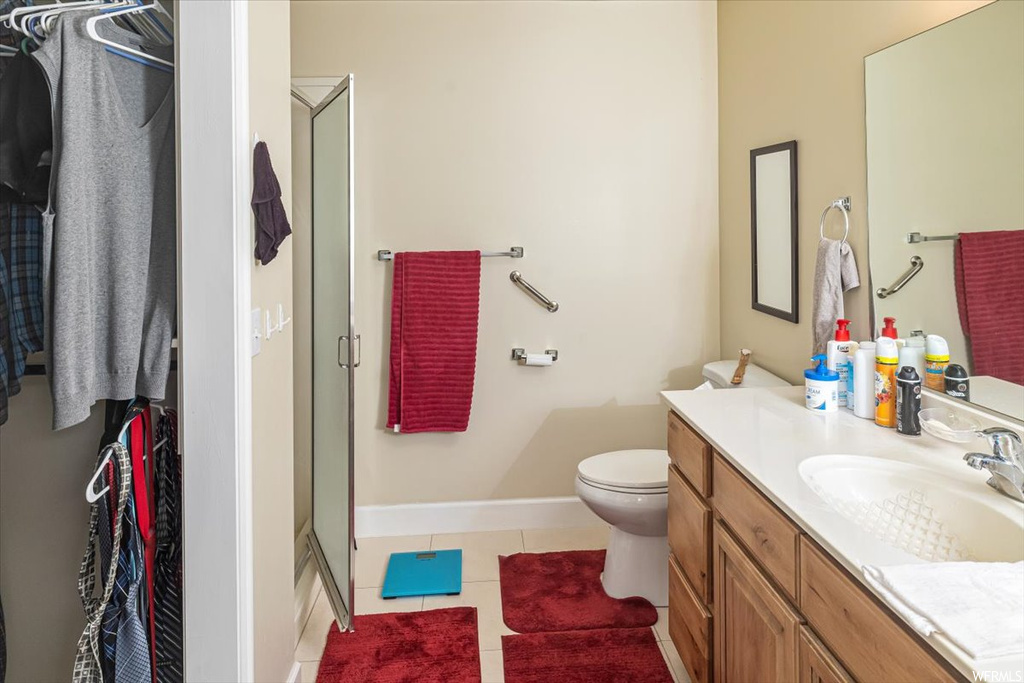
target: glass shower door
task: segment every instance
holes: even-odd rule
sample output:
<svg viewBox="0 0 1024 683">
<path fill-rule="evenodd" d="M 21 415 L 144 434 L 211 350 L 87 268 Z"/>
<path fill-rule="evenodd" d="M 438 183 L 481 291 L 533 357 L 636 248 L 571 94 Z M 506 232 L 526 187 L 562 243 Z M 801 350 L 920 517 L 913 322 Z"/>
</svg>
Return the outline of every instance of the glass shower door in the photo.
<svg viewBox="0 0 1024 683">
<path fill-rule="evenodd" d="M 311 552 L 340 628 L 350 628 L 353 610 L 354 492 L 353 480 L 354 446 L 354 370 L 359 364 L 359 339 L 354 333 L 354 260 L 352 81 L 351 74 L 312 111 L 312 477 L 312 530 L 308 537 Z"/>
</svg>

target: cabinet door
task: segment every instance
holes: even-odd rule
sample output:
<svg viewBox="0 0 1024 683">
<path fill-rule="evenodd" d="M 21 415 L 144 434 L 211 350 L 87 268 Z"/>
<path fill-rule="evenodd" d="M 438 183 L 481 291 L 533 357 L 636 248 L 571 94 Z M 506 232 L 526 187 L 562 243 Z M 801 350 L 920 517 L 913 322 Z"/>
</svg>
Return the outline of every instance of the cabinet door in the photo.
<svg viewBox="0 0 1024 683">
<path fill-rule="evenodd" d="M 712 516 L 711 509 L 685 481 L 675 466 L 670 466 L 668 480 L 668 537 L 671 550 L 687 578 L 705 604 L 711 604 L 710 560 Z"/>
<path fill-rule="evenodd" d="M 714 526 L 714 663 L 713 670 L 716 683 L 736 683 L 754 681 L 761 683 L 790 683 L 797 680 L 797 651 L 800 617 L 773 586 L 719 521 Z"/>
<path fill-rule="evenodd" d="M 800 630 L 799 649 L 799 683 L 853 683 L 853 679 L 845 672 L 837 660 L 806 626 L 802 626 Z"/>
</svg>

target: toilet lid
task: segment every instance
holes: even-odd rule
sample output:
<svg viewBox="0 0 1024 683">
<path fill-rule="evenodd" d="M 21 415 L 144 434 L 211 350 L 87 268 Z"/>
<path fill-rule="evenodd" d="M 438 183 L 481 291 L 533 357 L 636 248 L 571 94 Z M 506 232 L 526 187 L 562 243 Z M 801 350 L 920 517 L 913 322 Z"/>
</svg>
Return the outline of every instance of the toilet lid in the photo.
<svg viewBox="0 0 1024 683">
<path fill-rule="evenodd" d="M 667 486 L 668 468 L 670 461 L 666 450 L 640 449 L 604 453 L 587 458 L 578 465 L 578 474 L 581 479 L 594 483 L 623 488 L 663 488 Z"/>
</svg>

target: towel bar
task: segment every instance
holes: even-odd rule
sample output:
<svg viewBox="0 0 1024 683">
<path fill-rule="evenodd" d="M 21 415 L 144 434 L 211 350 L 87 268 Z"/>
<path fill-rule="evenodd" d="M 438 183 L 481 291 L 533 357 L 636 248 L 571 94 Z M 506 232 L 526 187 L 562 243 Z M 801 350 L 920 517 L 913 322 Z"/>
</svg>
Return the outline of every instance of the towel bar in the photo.
<svg viewBox="0 0 1024 683">
<path fill-rule="evenodd" d="M 499 257 L 524 258 L 524 247 L 514 246 L 508 251 L 481 251 L 481 257 Z M 379 250 L 377 253 L 377 261 L 389 261 L 393 260 L 394 254 L 389 250 Z"/>
<path fill-rule="evenodd" d="M 959 239 L 959 234 L 947 235 L 929 236 L 923 235 L 919 232 L 911 232 L 907 234 L 906 239 L 907 243 L 913 244 L 917 243 L 933 241 L 953 241 Z"/>
<path fill-rule="evenodd" d="M 888 288 L 880 288 L 876 290 L 876 294 L 881 300 L 898 292 L 919 272 L 923 269 L 924 263 L 920 256 L 915 255 L 911 259 L 911 267 L 901 275 L 899 279 Z"/>
</svg>

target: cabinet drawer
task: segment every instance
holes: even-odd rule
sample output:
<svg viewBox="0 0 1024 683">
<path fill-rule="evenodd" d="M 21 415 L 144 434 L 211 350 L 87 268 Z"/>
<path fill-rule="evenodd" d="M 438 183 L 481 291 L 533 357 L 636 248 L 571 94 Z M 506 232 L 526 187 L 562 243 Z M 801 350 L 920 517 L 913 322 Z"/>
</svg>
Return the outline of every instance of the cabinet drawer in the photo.
<svg viewBox="0 0 1024 683">
<path fill-rule="evenodd" d="M 711 509 L 683 478 L 675 466 L 670 466 L 668 481 L 668 534 L 669 544 L 676 559 L 684 574 L 704 604 L 711 603 L 710 560 L 710 545 L 712 517 Z"/>
<path fill-rule="evenodd" d="M 717 513 L 727 524 L 756 560 L 761 563 L 789 597 L 795 600 L 797 593 L 797 556 L 799 532 L 798 528 L 716 452 L 714 459 L 715 508 Z"/>
<path fill-rule="evenodd" d="M 811 541 L 805 537 L 801 539 L 800 556 L 801 573 L 800 588 L 800 607 L 808 622 L 855 679 L 867 681 L 954 681 L 960 678 L 953 675 L 918 641 L 912 636 L 867 592 L 830 559 Z"/>
<path fill-rule="evenodd" d="M 835 658 L 806 626 L 801 626 L 798 650 L 799 683 L 854 683 L 853 679 L 849 676 Z"/>
<path fill-rule="evenodd" d="M 697 492 L 706 497 L 711 496 L 711 447 L 678 416 L 671 410 L 668 414 L 668 451 L 672 461 Z"/>
<path fill-rule="evenodd" d="M 710 647 L 711 615 L 698 598 L 684 577 L 675 559 L 669 559 L 669 635 L 693 683 L 711 683 L 710 669 L 711 653 Z"/>
</svg>

